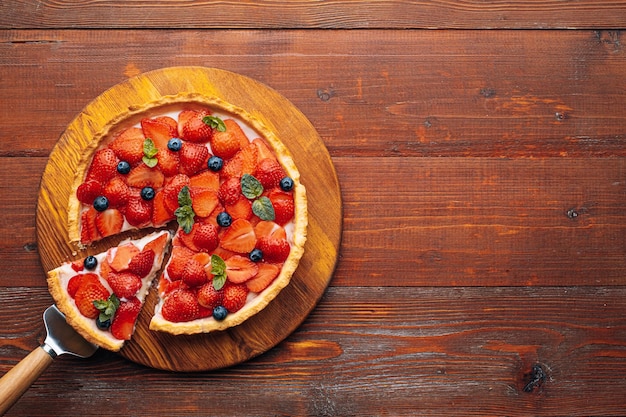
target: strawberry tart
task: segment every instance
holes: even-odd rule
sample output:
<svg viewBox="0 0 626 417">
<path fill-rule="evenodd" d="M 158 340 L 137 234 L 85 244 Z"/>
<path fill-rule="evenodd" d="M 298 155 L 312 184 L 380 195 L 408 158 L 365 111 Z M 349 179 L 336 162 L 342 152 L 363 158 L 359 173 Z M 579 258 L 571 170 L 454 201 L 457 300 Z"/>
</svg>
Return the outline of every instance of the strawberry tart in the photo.
<svg viewBox="0 0 626 417">
<path fill-rule="evenodd" d="M 307 213 L 306 193 L 293 159 L 279 138 L 256 117 L 220 99 L 186 93 L 161 98 L 143 106 L 132 108 L 111 122 L 94 138 L 79 164 L 68 206 L 68 236 L 82 251 L 94 244 L 112 246 L 110 250 L 95 256 L 98 266 L 89 270 L 87 260 L 69 262 L 48 273 L 51 293 L 70 322 L 90 340 L 106 349 L 117 350 L 132 334 L 132 325 L 117 331 L 116 316 L 124 314 L 130 301 L 138 312 L 155 276 L 156 309 L 151 313 L 150 329 L 175 334 L 204 333 L 236 326 L 263 309 L 289 283 L 303 253 L 306 239 Z M 155 254 L 151 271 L 142 278 L 141 288 L 131 296 L 129 288 L 115 290 L 117 276 L 136 272 L 128 270 L 134 261 L 127 253 L 138 256 L 154 238 L 164 245 Z M 147 235 L 139 240 L 114 244 L 132 230 L 132 234 Z M 91 277 L 79 279 L 91 291 L 88 298 L 82 294 L 75 275 Z M 102 328 L 108 318 L 111 327 Z M 111 313 L 107 319 L 102 309 Z"/>
</svg>

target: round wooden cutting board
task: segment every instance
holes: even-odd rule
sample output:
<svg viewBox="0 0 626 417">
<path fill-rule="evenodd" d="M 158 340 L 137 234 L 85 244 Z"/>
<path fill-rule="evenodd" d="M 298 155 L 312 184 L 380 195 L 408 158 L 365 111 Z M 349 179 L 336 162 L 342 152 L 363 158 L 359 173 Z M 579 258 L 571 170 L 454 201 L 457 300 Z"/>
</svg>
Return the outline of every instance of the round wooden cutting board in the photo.
<svg viewBox="0 0 626 417">
<path fill-rule="evenodd" d="M 333 164 L 321 138 L 306 117 L 289 101 L 271 88 L 244 76 L 218 69 L 199 67 L 171 67 L 144 73 L 112 87 L 87 105 L 69 125 L 52 152 L 42 177 L 37 210 L 37 236 L 42 265 L 48 271 L 65 262 L 103 251 L 122 238 L 108 238 L 83 251 L 70 242 L 67 229 L 68 201 L 78 163 L 95 136 L 108 122 L 127 110 L 166 96 L 186 92 L 219 98 L 240 108 L 255 116 L 287 146 L 298 168 L 307 191 L 309 217 L 304 255 L 290 283 L 265 309 L 240 325 L 225 331 L 189 336 L 177 336 L 149 330 L 148 326 L 158 297 L 155 288 L 150 292 L 138 321 L 135 334 L 119 353 L 127 359 L 153 368 L 177 371 L 197 371 L 217 369 L 243 362 L 274 347 L 296 329 L 314 308 L 328 286 L 337 262 L 342 230 L 342 208 L 339 184 Z"/>
</svg>

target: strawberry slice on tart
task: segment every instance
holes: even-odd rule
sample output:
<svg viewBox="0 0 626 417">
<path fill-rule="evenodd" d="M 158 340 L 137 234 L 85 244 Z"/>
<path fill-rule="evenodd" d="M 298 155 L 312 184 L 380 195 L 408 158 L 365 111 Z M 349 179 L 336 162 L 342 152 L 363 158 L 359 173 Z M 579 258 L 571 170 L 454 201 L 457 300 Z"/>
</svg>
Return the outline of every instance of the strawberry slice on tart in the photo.
<svg viewBox="0 0 626 417">
<path fill-rule="evenodd" d="M 171 238 L 169 231 L 161 231 L 152 233 L 136 240 L 126 240 L 106 251 L 71 262 L 67 262 L 48 273 L 48 286 L 59 308 L 65 315 L 68 322 L 87 340 L 106 349 L 117 351 L 131 338 L 140 309 L 144 302 L 153 281 L 162 266 Z"/>
</svg>

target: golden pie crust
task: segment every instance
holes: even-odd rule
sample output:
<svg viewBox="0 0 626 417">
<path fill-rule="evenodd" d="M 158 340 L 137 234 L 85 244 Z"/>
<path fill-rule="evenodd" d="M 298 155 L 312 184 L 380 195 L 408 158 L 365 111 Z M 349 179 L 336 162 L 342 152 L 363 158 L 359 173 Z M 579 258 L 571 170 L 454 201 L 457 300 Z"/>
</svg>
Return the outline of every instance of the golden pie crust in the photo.
<svg viewBox="0 0 626 417">
<path fill-rule="evenodd" d="M 308 222 L 306 189 L 301 182 L 300 174 L 287 148 L 272 130 L 266 127 L 258 117 L 217 97 L 209 97 L 194 93 L 181 93 L 176 95 L 166 96 L 152 102 L 128 109 L 112 120 L 94 137 L 88 148 L 84 152 L 78 165 L 68 205 L 68 230 L 70 241 L 80 246 L 80 222 L 82 205 L 76 196 L 76 189 L 82 182 L 96 150 L 112 141 L 117 133 L 140 122 L 142 118 L 153 117 L 184 108 L 207 108 L 233 115 L 251 127 L 262 137 L 272 150 L 287 174 L 294 182 L 293 192 L 295 208 L 293 234 L 290 253 L 279 274 L 267 288 L 246 303 L 242 309 L 229 315 L 222 321 L 217 321 L 211 317 L 185 322 L 176 323 L 165 320 L 160 313 L 161 301 L 157 304 L 155 314 L 150 323 L 150 329 L 175 334 L 192 334 L 223 330 L 240 324 L 266 307 L 290 281 L 304 252 Z M 69 296 L 65 290 L 52 286 L 50 290 L 59 307 L 68 303 Z M 85 318 L 73 309 L 66 309 L 69 313 L 68 320 L 74 327 L 86 328 L 83 322 Z M 117 345 L 92 334 L 90 341 L 111 350 L 116 350 Z"/>
</svg>

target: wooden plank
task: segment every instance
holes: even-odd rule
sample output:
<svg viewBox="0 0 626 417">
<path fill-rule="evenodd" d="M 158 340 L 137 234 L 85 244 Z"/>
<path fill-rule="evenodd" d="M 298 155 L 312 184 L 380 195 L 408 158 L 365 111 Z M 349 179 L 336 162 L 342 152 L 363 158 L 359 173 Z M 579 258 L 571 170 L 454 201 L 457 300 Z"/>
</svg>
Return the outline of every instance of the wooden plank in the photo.
<svg viewBox="0 0 626 417">
<path fill-rule="evenodd" d="M 618 38 L 609 32 L 579 31 L 202 31 L 184 30 L 167 32 L 167 43 L 163 43 L 164 34 L 158 31 L 28 31 L 0 31 L 0 124 L 10 126 L 13 139 L 0 142 L 0 156 L 45 156 L 66 127 L 82 108 L 105 90 L 139 73 L 166 66 L 185 65 L 214 66 L 240 73 L 263 82 L 290 99 L 313 122 L 333 156 L 456 156 L 547 157 L 626 156 L 625 138 L 626 120 L 622 115 L 625 101 L 626 54 Z"/>
<path fill-rule="evenodd" d="M 499 285 L 624 285 L 626 262 L 626 210 L 626 159 L 579 159 L 421 158 L 335 158 L 344 197 L 344 234 L 340 261 L 333 280 L 334 285 L 435 285 L 491 286 Z"/>
<path fill-rule="evenodd" d="M 35 229 L 35 216 L 37 204 L 37 193 L 40 178 L 48 158 L 10 158 L 2 157 L 0 161 L 0 194 L 2 198 L 3 213 L 0 222 L 0 265 L 2 265 L 2 274 L 0 274 L 0 286 L 38 286 L 45 285 L 45 280 L 39 259 Z"/>
<path fill-rule="evenodd" d="M 55 415 L 95 415 L 95 410 L 106 410 L 114 401 L 120 409 L 133 409 L 136 415 L 155 415 L 151 404 L 159 404 L 159 415 L 199 414 L 224 415 L 427 415 L 446 416 L 451 414 L 470 416 L 501 415 L 519 416 L 584 415 L 622 415 L 626 349 L 623 314 L 626 309 L 625 287 L 483 288 L 330 288 L 310 318 L 287 340 L 264 355 L 238 366 L 214 372 L 186 373 L 165 373 L 129 363 L 115 354 L 100 351 L 88 361 L 61 356 L 6 416 L 46 416 L 54 402 Z M 4 372 L 39 343 L 43 328 L 38 319 L 45 306 L 46 290 L 17 288 L 0 290 L 0 349 L 2 356 L 0 372 Z M 530 387 L 532 366 L 539 366 L 546 377 Z M 125 388 L 120 386 L 120 378 L 128 376 L 132 382 Z M 131 403 L 141 397 L 140 405 Z"/>
<path fill-rule="evenodd" d="M 624 1 L 604 2 L 595 1 L 557 2 L 542 0 L 522 2 L 471 1 L 459 2 L 448 2 L 440 0 L 418 1 L 361 1 L 341 2 L 297 1 L 266 1 L 224 2 L 216 1 L 172 2 L 125 1 L 115 0 L 94 2 L 50 1 L 36 2 L 20 0 L 4 0 L 0 5 L 0 27 L 5 28 L 234 28 L 254 28 L 273 29 L 296 28 L 352 29 L 357 28 L 423 28 L 488 29 L 511 28 L 520 29 L 571 28 L 624 28 L 626 19 L 626 5 Z"/>
<path fill-rule="evenodd" d="M 339 286 L 395 286 L 418 285 L 430 286 L 569 285 L 623 285 L 626 266 L 626 158 L 549 158 L 545 159 L 465 158 L 360 158 L 338 157 L 333 160 L 339 176 L 344 206 L 341 255 L 332 283 Z M 18 207 L 6 213 L 0 225 L 0 260 L 10 268 L 0 278 L 0 286 L 14 286 L 19 275 L 20 285 L 44 286 L 43 273 L 36 250 L 34 227 L 38 184 L 31 172 L 42 172 L 46 158 L 1 158 L 0 163 L 0 182 L 8 207 Z M 16 224 L 24 225 L 24 229 L 15 229 Z"/>
</svg>

